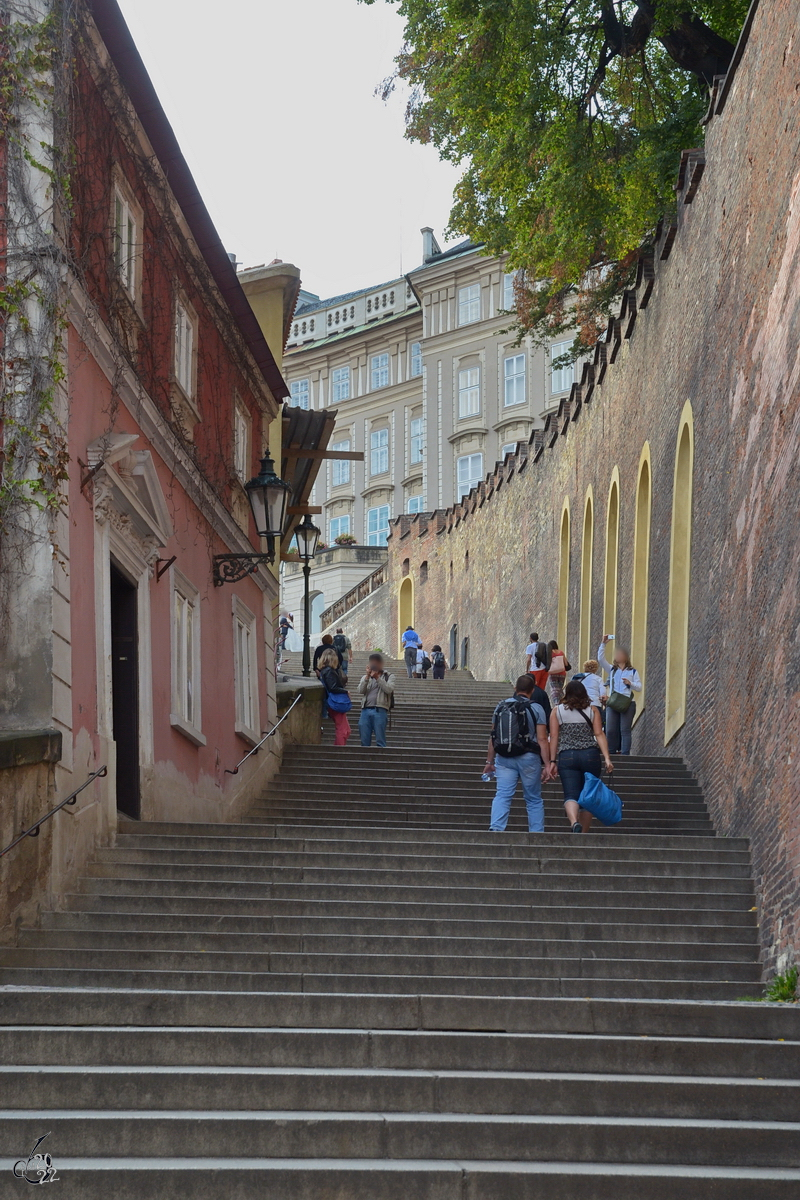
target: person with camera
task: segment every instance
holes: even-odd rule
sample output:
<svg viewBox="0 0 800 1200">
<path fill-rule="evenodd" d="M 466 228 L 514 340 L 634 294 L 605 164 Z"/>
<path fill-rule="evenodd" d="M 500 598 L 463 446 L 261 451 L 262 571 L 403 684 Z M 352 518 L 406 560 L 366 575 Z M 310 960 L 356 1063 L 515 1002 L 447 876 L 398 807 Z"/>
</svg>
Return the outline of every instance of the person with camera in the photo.
<svg viewBox="0 0 800 1200">
<path fill-rule="evenodd" d="M 365 747 L 371 746 L 374 733 L 376 746 L 386 748 L 386 728 L 389 714 L 393 701 L 395 678 L 393 674 L 386 671 L 383 656 L 377 653 L 369 655 L 367 670 L 359 683 L 357 690 L 362 697 L 362 707 L 359 723 L 360 744 Z"/>
<path fill-rule="evenodd" d="M 638 673 L 631 663 L 628 650 L 618 645 L 611 663 L 606 657 L 605 646 L 615 639 L 613 635 L 604 635 L 597 656 L 599 665 L 609 673 L 608 696 L 606 703 L 606 732 L 610 752 L 630 756 L 632 735 L 632 725 L 637 710 L 634 694 L 642 692 L 642 683 Z"/>
</svg>

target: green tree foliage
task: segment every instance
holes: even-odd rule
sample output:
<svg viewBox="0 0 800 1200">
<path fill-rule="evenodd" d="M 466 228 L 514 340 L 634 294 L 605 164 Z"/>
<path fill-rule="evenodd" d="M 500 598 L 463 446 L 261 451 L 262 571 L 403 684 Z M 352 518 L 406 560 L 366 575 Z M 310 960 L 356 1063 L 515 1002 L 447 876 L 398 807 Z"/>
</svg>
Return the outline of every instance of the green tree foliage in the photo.
<svg viewBox="0 0 800 1200">
<path fill-rule="evenodd" d="M 405 43 L 396 60 L 396 73 L 381 88 L 388 95 L 398 77 L 410 86 L 406 136 L 435 146 L 442 157 L 466 168 L 456 190 L 448 232 L 468 236 L 494 254 L 509 252 L 511 266 L 521 268 L 516 294 L 520 329 L 543 339 L 577 326 L 575 351 L 594 342 L 620 290 L 629 285 L 639 246 L 651 237 L 659 218 L 674 205 L 674 183 L 681 150 L 702 144 L 702 119 L 713 77 L 727 70 L 749 0 L 398 0 L 405 23 Z M 530 288 L 523 280 L 548 281 Z"/>
</svg>

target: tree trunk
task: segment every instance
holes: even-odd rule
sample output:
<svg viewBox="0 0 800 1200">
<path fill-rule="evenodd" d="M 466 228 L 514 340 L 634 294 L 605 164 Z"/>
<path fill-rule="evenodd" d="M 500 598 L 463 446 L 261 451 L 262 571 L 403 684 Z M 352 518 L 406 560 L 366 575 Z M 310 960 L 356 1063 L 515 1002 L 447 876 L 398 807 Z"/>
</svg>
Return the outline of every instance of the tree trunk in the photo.
<svg viewBox="0 0 800 1200">
<path fill-rule="evenodd" d="M 678 66 L 693 73 L 710 87 L 715 76 L 725 74 L 730 64 L 735 48 L 733 44 L 717 34 L 702 21 L 689 13 L 685 13 L 673 30 L 659 39 L 669 55 Z"/>
</svg>

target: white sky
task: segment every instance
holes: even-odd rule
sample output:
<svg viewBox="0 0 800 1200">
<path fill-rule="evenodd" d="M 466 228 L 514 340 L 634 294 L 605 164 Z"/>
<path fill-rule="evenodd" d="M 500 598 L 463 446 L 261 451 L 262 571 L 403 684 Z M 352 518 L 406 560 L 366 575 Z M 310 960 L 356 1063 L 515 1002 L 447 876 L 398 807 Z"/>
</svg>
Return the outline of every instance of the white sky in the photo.
<svg viewBox="0 0 800 1200">
<path fill-rule="evenodd" d="M 304 287 L 325 297 L 388 280 L 421 262 L 420 226 L 432 224 L 441 243 L 458 171 L 439 160 L 435 150 L 403 140 L 404 95 L 395 94 L 387 105 L 373 94 L 377 84 L 388 75 L 402 40 L 402 22 L 394 7 L 382 1 L 368 7 L 353 0 L 172 0 L 120 0 L 123 12 L 224 244 L 246 267 L 279 258 L 300 266 Z"/>
</svg>

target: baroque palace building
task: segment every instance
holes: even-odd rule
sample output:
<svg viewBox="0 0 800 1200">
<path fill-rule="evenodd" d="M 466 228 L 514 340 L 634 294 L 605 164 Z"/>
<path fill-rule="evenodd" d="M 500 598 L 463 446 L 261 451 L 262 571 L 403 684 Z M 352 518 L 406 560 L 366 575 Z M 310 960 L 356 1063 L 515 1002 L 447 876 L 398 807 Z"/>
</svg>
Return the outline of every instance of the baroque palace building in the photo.
<svg viewBox="0 0 800 1200">
<path fill-rule="evenodd" d="M 467 241 L 441 252 L 431 228 L 424 228 L 422 264 L 402 278 L 325 300 L 301 292 L 287 343 L 284 368 L 294 404 L 306 408 L 333 408 L 337 412 L 332 449 L 364 451 L 364 462 L 332 461 L 318 478 L 313 501 L 322 508 L 322 537 L 329 543 L 348 533 L 362 546 L 385 546 L 391 520 L 399 514 L 434 510 L 455 503 L 537 428 L 573 386 L 573 367 L 552 371 L 549 363 L 568 347 L 557 342 L 548 353 L 525 340 L 519 345 L 513 327 L 513 275 L 505 271 L 503 259 L 483 255 L 481 248 Z M 323 597 L 328 605 L 339 597 L 331 594 Z"/>
</svg>

